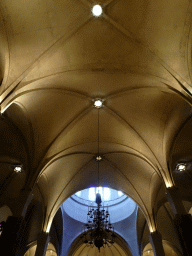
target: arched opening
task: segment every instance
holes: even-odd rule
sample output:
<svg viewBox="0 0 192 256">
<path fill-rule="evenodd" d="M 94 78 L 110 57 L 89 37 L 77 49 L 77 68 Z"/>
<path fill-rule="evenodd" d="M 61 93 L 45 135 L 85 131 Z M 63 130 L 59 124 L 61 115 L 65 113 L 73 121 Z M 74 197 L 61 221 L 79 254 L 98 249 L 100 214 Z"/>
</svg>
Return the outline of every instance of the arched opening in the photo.
<svg viewBox="0 0 192 256">
<path fill-rule="evenodd" d="M 6 205 L 5 205 L 1 207 L 0 210 L 0 224 L 2 221 L 6 222 L 7 218 L 10 216 L 12 216 L 12 213 L 10 208 Z"/>
<path fill-rule="evenodd" d="M 124 240 L 124 243 L 129 250 L 129 254 L 123 253 L 117 255 L 138 255 L 137 248 L 136 225 L 137 204 L 133 200 L 124 194 L 120 191 L 106 187 L 90 187 L 90 188 L 79 191 L 74 194 L 63 203 L 61 207 L 63 215 L 64 230 L 63 239 L 63 255 L 73 255 L 74 250 L 70 249 L 74 246 L 75 250 L 79 247 L 87 254 L 87 250 L 84 246 L 88 247 L 84 242 L 81 236 L 85 231 L 84 227 L 86 226 L 87 220 L 88 209 L 92 208 L 95 209 L 97 208 L 97 204 L 95 202 L 95 196 L 98 191 L 101 195 L 102 200 L 101 205 L 102 210 L 108 210 L 110 217 L 110 221 L 114 228 L 115 233 Z M 95 248 L 98 250 L 95 246 L 89 249 L 89 254 L 97 255 Z M 113 247 L 116 243 L 116 247 L 120 246 L 118 241 L 113 241 L 116 242 L 110 247 Z M 102 247 L 103 253 L 107 253 L 108 249 Z M 74 241 L 78 240 L 78 246 L 74 245 Z M 120 241 L 118 237 L 117 240 Z"/>
<path fill-rule="evenodd" d="M 106 249 L 102 248 L 100 254 L 97 249 L 98 248 L 93 248 L 91 249 L 83 245 L 78 248 L 77 251 L 72 254 L 72 256 L 80 256 L 87 255 L 89 253 L 88 255 L 92 256 L 105 256 L 110 255 L 123 256 L 127 256 L 131 255 L 129 254 L 122 249 L 119 245 L 115 243 L 113 247 L 107 248 Z"/>
<path fill-rule="evenodd" d="M 161 241 L 163 242 L 163 249 L 164 247 L 165 256 L 181 256 L 180 252 L 169 242 L 165 240 Z M 153 249 L 152 250 L 152 245 L 149 243 L 148 243 L 143 250 L 143 252 L 142 256 L 154 256 Z"/>
<path fill-rule="evenodd" d="M 129 246 L 123 237 L 116 233 L 115 234 L 116 236 L 114 244 L 111 246 L 105 246 L 105 248 L 102 247 L 99 254 L 99 250 L 94 246 L 95 247 L 91 247 L 86 245 L 88 244 L 82 243 L 82 235 L 80 235 L 73 241 L 67 254 L 69 256 L 73 256 L 90 255 L 94 256 L 98 255 L 99 256 L 104 255 L 102 256 L 109 255 L 123 256 L 127 256 L 138 255 L 136 254 L 131 252 L 131 250 Z"/>
</svg>

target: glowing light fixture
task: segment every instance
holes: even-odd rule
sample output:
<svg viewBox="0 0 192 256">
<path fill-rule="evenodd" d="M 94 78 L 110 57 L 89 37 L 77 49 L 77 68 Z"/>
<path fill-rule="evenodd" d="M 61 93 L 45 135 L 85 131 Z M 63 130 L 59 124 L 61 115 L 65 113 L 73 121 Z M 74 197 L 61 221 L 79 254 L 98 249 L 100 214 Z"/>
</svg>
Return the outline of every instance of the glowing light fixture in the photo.
<svg viewBox="0 0 192 256">
<path fill-rule="evenodd" d="M 102 14 L 102 7 L 99 5 L 94 5 L 92 9 L 92 11 L 93 15 L 98 17 L 99 16 Z"/>
<path fill-rule="evenodd" d="M 102 160 L 102 156 L 98 155 L 97 157 L 96 155 L 96 161 L 101 161 Z"/>
<path fill-rule="evenodd" d="M 17 173 L 19 173 L 23 171 L 23 170 L 22 166 L 15 166 L 14 171 Z"/>
<path fill-rule="evenodd" d="M 98 99 L 94 100 L 94 106 L 97 108 L 101 108 L 103 105 L 103 101 L 101 99 Z"/>
<path fill-rule="evenodd" d="M 168 181 L 166 182 L 165 183 L 167 188 L 171 188 L 173 185 Z"/>
<path fill-rule="evenodd" d="M 177 163 L 176 169 L 179 171 L 185 171 L 186 169 L 186 164 L 184 163 L 179 163 L 178 165 Z"/>
</svg>

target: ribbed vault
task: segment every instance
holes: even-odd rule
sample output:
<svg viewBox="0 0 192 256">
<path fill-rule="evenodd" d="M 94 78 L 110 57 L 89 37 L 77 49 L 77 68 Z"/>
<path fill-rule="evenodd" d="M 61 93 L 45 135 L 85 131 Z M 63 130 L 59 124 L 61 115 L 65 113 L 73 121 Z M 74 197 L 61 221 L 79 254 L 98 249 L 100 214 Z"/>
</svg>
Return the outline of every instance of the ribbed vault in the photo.
<svg viewBox="0 0 192 256">
<path fill-rule="evenodd" d="M 25 186 L 30 187 L 37 186 L 41 192 L 46 206 L 46 218 L 43 230 L 49 230 L 52 218 L 63 201 L 75 192 L 97 184 L 97 164 L 94 158 L 98 151 L 98 134 L 100 146 L 99 150 L 103 158 L 100 165 L 101 185 L 121 190 L 132 198 L 141 208 L 146 216 L 151 230 L 155 230 L 155 210 L 159 201 L 164 195 L 164 187 L 174 184 L 170 160 L 183 151 L 177 153 L 176 138 L 191 115 L 191 28 L 191 6 L 188 0 L 180 1 L 171 0 L 155 1 L 129 1 L 129 4 L 123 0 L 100 1 L 103 7 L 103 15 L 97 18 L 92 16 L 91 11 L 92 3 L 87 0 L 41 1 L 37 0 L 30 2 L 20 0 L 15 3 L 5 0 L 0 2 L 0 24 L 2 24 L 0 34 L 3 45 L 0 49 L 0 73 L 2 84 L 0 89 L 1 99 L 1 110 L 19 129 L 25 137 L 29 161 L 29 166 Z M 104 106 L 98 110 L 93 107 L 93 98 L 103 98 Z"/>
</svg>

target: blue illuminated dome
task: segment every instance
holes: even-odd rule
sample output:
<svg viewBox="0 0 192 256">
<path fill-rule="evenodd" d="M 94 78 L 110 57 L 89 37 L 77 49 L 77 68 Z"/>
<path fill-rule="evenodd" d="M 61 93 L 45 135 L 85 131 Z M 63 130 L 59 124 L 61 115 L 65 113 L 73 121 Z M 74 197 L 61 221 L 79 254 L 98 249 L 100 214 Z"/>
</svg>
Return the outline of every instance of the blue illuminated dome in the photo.
<svg viewBox="0 0 192 256">
<path fill-rule="evenodd" d="M 101 202 L 102 207 L 106 208 L 108 207 L 110 212 L 111 218 L 111 223 L 114 223 L 122 220 L 126 218 L 132 214 L 135 209 L 136 205 L 132 200 L 132 199 L 128 197 L 123 193 L 120 191 L 116 190 L 106 187 L 90 187 L 90 188 L 82 190 L 77 192 L 69 198 L 67 199 L 63 205 L 63 208 L 68 215 L 72 218 L 84 223 L 86 223 L 87 219 L 87 212 L 88 206 L 90 206 L 96 208 L 97 206 L 96 201 L 95 203 L 96 197 L 96 193 L 100 193 L 101 194 L 102 204 Z"/>
</svg>

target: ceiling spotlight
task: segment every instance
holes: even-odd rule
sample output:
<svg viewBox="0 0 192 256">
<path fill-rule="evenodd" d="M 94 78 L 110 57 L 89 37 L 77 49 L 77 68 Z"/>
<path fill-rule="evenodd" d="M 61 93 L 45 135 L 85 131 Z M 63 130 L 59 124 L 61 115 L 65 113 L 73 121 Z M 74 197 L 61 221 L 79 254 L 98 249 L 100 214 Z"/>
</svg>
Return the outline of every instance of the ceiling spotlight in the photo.
<svg viewBox="0 0 192 256">
<path fill-rule="evenodd" d="M 14 171 L 14 172 L 18 173 L 22 172 L 23 168 L 22 170 L 22 166 L 15 166 Z"/>
<path fill-rule="evenodd" d="M 102 14 L 102 7 L 99 5 L 94 5 L 92 9 L 92 11 L 93 15 L 98 17 L 99 16 Z"/>
<path fill-rule="evenodd" d="M 94 100 L 94 106 L 97 108 L 101 108 L 103 105 L 103 101 L 101 99 L 98 99 Z"/>
<path fill-rule="evenodd" d="M 97 155 L 95 159 L 97 160 L 95 161 L 101 161 L 102 160 L 102 156 L 98 155 L 98 157 Z"/>
<path fill-rule="evenodd" d="M 177 164 L 176 169 L 179 171 L 185 171 L 186 169 L 186 164 L 184 163 L 179 163 L 181 164 Z"/>
</svg>

